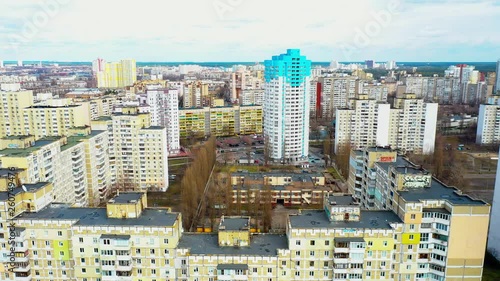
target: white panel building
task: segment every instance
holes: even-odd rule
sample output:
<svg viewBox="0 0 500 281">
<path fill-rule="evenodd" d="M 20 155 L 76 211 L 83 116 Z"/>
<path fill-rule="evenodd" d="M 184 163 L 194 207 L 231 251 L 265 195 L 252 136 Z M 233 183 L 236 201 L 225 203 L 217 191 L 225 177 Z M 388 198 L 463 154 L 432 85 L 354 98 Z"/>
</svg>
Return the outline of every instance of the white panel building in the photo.
<svg viewBox="0 0 500 281">
<path fill-rule="evenodd" d="M 310 85 L 311 63 L 306 57 L 300 54 L 300 50 L 294 49 L 289 49 L 286 54 L 282 54 L 278 56 L 273 56 L 272 60 L 265 61 L 265 83 L 264 106 L 264 136 L 268 142 L 268 146 L 270 150 L 270 155 L 272 159 L 289 163 L 307 161 L 309 146 L 309 121 L 310 93 L 309 89 Z"/>
</svg>

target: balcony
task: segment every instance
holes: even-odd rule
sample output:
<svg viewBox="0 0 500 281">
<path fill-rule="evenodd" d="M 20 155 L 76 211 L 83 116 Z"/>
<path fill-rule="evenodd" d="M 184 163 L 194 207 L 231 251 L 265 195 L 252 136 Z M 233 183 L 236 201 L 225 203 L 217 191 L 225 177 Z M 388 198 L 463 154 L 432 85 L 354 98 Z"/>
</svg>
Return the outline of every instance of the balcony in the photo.
<svg viewBox="0 0 500 281">
<path fill-rule="evenodd" d="M 21 263 L 16 263 L 13 269 L 14 272 L 23 272 L 25 273 L 30 271 L 31 267 L 29 262 L 23 262 Z"/>
</svg>

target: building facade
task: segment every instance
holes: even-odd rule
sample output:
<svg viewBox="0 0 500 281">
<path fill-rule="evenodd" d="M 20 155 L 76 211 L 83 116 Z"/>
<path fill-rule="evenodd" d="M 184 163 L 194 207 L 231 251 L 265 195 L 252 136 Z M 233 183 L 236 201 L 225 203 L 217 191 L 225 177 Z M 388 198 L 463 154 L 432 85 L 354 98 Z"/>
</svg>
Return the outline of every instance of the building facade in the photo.
<svg viewBox="0 0 500 281">
<path fill-rule="evenodd" d="M 92 128 L 99 130 L 104 130 L 108 131 L 110 163 L 112 176 L 111 181 L 116 188 L 129 191 L 146 190 L 158 190 L 165 191 L 168 187 L 168 158 L 167 131 L 165 127 L 151 125 L 151 120 L 150 113 L 145 113 L 141 112 L 139 107 L 133 106 L 121 108 L 121 112 L 115 112 L 111 117 L 101 118 L 92 122 Z"/>
<path fill-rule="evenodd" d="M 278 281 L 283 280 L 410 280 L 414 281 L 433 280 L 481 280 L 489 207 L 486 203 L 465 198 L 463 204 L 451 203 L 452 199 L 422 202 L 401 199 L 398 213 L 391 210 L 362 210 L 358 201 L 349 196 L 338 194 L 324 197 L 323 210 L 302 211 L 287 217 L 285 234 L 257 234 L 251 217 L 221 217 L 214 233 L 183 233 L 181 215 L 165 209 L 148 207 L 146 195 L 141 193 L 120 193 L 102 208 L 72 208 L 64 204 L 54 204 L 49 200 L 39 200 L 30 206 L 30 212 L 26 212 L 26 204 L 34 197 L 50 199 L 50 184 L 27 188 L 25 192 L 15 187 L 15 201 L 18 207 L 12 215 L 16 228 L 7 228 L 6 192 L 0 192 L 0 208 L 3 225 L 1 232 L 4 236 L 15 235 L 15 247 L 8 248 L 2 245 L 2 266 L 0 272 L 3 280 L 82 280 L 86 281 L 109 280 L 197 280 L 201 281 L 234 280 Z M 13 249 L 14 257 L 11 263 L 5 258 Z"/>
<path fill-rule="evenodd" d="M 270 150 L 270 157 L 276 161 L 287 162 L 293 162 L 306 161 L 309 153 L 309 134 L 310 94 L 309 90 L 310 84 L 311 66 L 311 62 L 300 54 L 300 50 L 291 49 L 285 54 L 275 56 L 270 60 L 265 61 L 265 83 L 264 106 L 264 134 Z"/>
<path fill-rule="evenodd" d="M 367 95 L 358 95 L 358 98 L 350 101 L 350 108 L 344 109 L 337 109 L 335 124 L 335 152 L 337 153 L 341 147 L 347 144 L 356 148 L 360 148 L 374 146 L 390 146 L 396 149 L 418 153 L 428 154 L 434 152 L 434 143 L 436 131 L 438 104 L 425 103 L 422 99 L 417 98 L 412 94 L 405 94 L 395 99 L 393 108 L 387 103 L 382 103 L 373 99 L 369 99 Z"/>
<path fill-rule="evenodd" d="M 122 88 L 128 86 L 132 86 L 137 80 L 136 65 L 136 61 L 131 59 L 123 60 L 117 62 L 110 62 L 98 61 L 94 62 L 95 74 L 97 80 L 97 84 L 98 88 Z"/>
<path fill-rule="evenodd" d="M 492 144 L 500 142 L 500 103 L 498 99 L 492 98 L 491 103 L 485 104 L 481 104 L 479 108 L 479 113 L 478 118 L 477 125 L 476 144 Z"/>
<path fill-rule="evenodd" d="M 209 108 L 209 107 L 190 109 L 179 109 L 179 130 L 180 138 L 184 139 L 194 137 L 198 138 L 210 135 L 221 136 L 233 136 L 237 134 L 262 134 L 263 112 L 262 106 L 226 106 L 222 107 L 217 107 Z"/>
</svg>

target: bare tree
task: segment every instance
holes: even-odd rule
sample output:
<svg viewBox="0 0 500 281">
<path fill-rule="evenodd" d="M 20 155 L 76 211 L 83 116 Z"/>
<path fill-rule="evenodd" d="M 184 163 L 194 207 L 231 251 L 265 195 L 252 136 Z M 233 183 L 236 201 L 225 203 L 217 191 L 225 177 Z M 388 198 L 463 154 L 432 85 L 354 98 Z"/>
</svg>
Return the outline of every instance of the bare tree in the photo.
<svg viewBox="0 0 500 281">
<path fill-rule="evenodd" d="M 335 156 L 335 162 L 339 171 L 339 172 L 344 178 L 348 176 L 349 172 L 349 161 L 350 157 L 351 147 L 350 143 L 343 143 L 345 144 L 340 144 L 337 154 Z"/>
</svg>

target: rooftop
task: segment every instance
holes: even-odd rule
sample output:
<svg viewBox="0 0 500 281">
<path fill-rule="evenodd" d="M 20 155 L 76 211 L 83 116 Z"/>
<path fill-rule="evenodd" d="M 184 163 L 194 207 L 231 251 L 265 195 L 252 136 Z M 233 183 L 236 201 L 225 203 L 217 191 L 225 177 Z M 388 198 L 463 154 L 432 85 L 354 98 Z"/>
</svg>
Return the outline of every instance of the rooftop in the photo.
<svg viewBox="0 0 500 281">
<path fill-rule="evenodd" d="M 251 238 L 250 245 L 246 247 L 220 247 L 218 243 L 218 238 L 217 234 L 204 234 L 184 233 L 180 239 L 178 248 L 190 249 L 190 255 L 216 255 L 239 256 L 277 256 L 278 249 L 288 249 L 288 244 L 287 237 L 283 235 L 264 234 L 252 235 Z"/>
<path fill-rule="evenodd" d="M 149 127 L 143 128 L 143 130 L 162 130 L 166 128 L 162 126 L 151 126 Z"/>
<path fill-rule="evenodd" d="M 289 216 L 290 223 L 292 228 L 347 228 L 358 229 L 363 228 L 386 229 L 391 229 L 390 223 L 402 223 L 401 219 L 396 214 L 391 211 L 373 211 L 361 210 L 360 219 L 359 221 L 329 221 L 324 210 L 316 210 L 314 211 L 302 211 L 302 214 Z"/>
<path fill-rule="evenodd" d="M 112 120 L 112 117 L 110 116 L 101 116 L 99 117 L 95 120 L 92 121 L 108 121 Z"/>
<path fill-rule="evenodd" d="M 408 202 L 419 202 L 423 200 L 445 200 L 454 205 L 486 205 L 487 203 L 481 200 L 474 199 L 467 195 L 462 195 L 460 191 L 456 188 L 447 186 L 432 176 L 431 186 L 426 188 L 419 188 L 403 191 L 397 191 L 403 199 Z M 397 167 L 397 171 L 401 173 L 421 174 L 424 170 L 419 169 L 412 163 L 402 157 L 398 156 L 395 163 L 376 163 L 376 165 L 380 166 L 383 170 L 388 171 L 390 166 Z"/>
<path fill-rule="evenodd" d="M 6 136 L 1 139 L 3 140 L 22 140 L 27 139 L 33 137 L 32 135 L 18 135 L 14 136 Z"/>
<path fill-rule="evenodd" d="M 352 196 L 353 195 L 344 195 L 340 196 L 336 195 L 330 195 L 328 199 L 328 200 L 330 204 L 335 203 L 335 205 L 342 206 L 346 206 L 350 205 L 355 202 Z"/>
<path fill-rule="evenodd" d="M 222 221 L 221 219 L 220 227 L 224 227 L 223 231 L 224 230 L 232 231 L 237 230 L 248 230 L 249 224 L 249 218 L 247 217 L 223 217 Z"/>
<path fill-rule="evenodd" d="M 22 149 L 18 149 L 10 148 L 2 150 L 0 150 L 0 155 L 4 156 L 5 157 L 26 157 L 45 146 L 49 145 L 60 140 L 60 137 L 47 137 L 34 142 L 33 146 Z"/>
<path fill-rule="evenodd" d="M 129 235 L 120 235 L 106 234 L 102 234 L 100 237 L 100 239 L 104 239 L 121 240 L 128 240 L 132 237 Z"/>
<path fill-rule="evenodd" d="M 138 192 L 129 192 L 127 193 L 121 193 L 115 197 L 110 200 L 109 203 L 124 204 L 134 203 L 141 199 L 144 195 L 144 193 Z"/>
<path fill-rule="evenodd" d="M 27 109 L 49 109 L 66 108 L 72 108 L 81 106 L 81 104 L 73 104 L 69 105 L 59 106 L 41 105 L 35 105 L 28 107 L 25 108 Z"/>
<path fill-rule="evenodd" d="M 172 227 L 175 223 L 179 215 L 178 213 L 171 213 L 164 209 L 145 209 L 139 218 L 129 218 L 125 219 L 109 218 L 107 217 L 106 208 L 73 208 L 66 204 L 54 203 L 35 213 L 23 213 L 16 217 L 16 219 L 23 220 L 77 220 L 76 225 L 83 226 L 145 226 L 168 227 Z"/>
<path fill-rule="evenodd" d="M 217 270 L 248 270 L 248 264 L 218 264 L 217 266 Z"/>
</svg>

